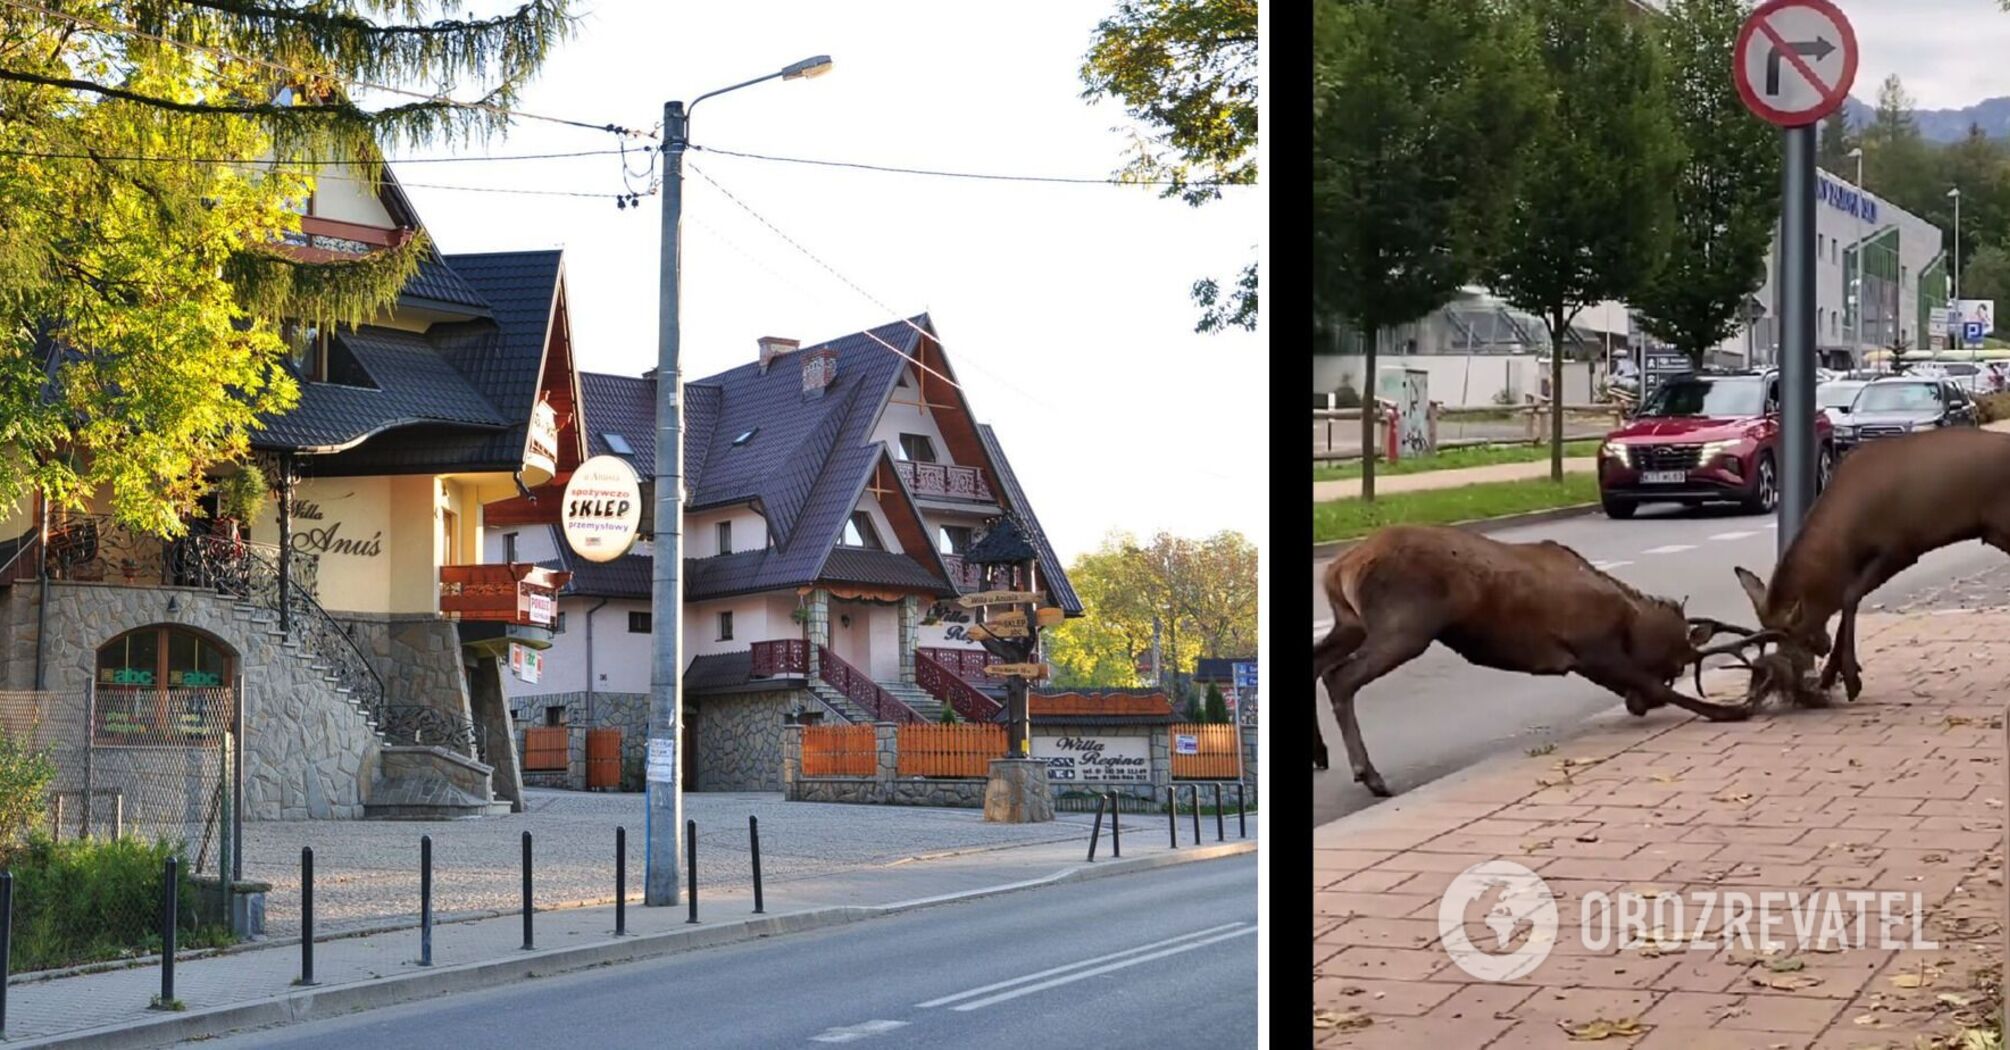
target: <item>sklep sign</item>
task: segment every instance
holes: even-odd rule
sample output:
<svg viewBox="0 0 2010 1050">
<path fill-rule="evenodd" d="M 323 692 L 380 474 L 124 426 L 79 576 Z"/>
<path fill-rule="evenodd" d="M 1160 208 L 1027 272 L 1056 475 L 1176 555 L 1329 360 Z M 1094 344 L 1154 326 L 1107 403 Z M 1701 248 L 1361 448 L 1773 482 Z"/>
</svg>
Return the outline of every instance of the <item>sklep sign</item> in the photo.
<svg viewBox="0 0 2010 1050">
<path fill-rule="evenodd" d="M 590 562 L 609 562 L 630 550 L 638 534 L 641 514 L 640 480 L 631 466 L 620 457 L 603 455 L 587 459 L 574 473 L 563 491 L 562 528 L 570 549 Z"/>
</svg>

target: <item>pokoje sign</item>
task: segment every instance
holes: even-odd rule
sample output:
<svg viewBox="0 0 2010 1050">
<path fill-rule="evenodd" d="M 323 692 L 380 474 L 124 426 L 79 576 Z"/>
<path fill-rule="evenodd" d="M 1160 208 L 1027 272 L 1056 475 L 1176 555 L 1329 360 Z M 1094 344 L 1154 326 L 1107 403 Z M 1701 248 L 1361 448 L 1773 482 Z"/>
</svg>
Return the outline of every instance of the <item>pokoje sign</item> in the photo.
<svg viewBox="0 0 2010 1050">
<path fill-rule="evenodd" d="M 585 461 L 566 484 L 561 511 L 562 529 L 569 547 L 581 557 L 594 562 L 611 562 L 629 551 L 638 536 L 641 513 L 640 481 L 631 465 L 617 456 L 595 456 Z"/>
<path fill-rule="evenodd" d="M 1144 783 L 1150 780 L 1149 742 L 1146 737 L 1069 735 L 1034 735 L 1031 742 L 1032 756 L 1047 760 L 1049 780 L 1083 783 Z"/>
<path fill-rule="evenodd" d="M 540 397 L 533 410 L 528 430 L 521 474 L 523 482 L 527 487 L 535 487 L 549 481 L 556 472 L 558 429 L 556 414 L 547 401 Z"/>
</svg>

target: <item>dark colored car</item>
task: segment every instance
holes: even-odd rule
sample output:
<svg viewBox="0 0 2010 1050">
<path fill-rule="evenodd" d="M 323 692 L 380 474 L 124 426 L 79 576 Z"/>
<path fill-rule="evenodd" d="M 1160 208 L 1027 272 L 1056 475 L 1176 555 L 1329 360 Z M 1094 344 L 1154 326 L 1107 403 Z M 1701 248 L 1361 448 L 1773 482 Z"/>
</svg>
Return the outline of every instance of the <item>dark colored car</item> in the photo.
<svg viewBox="0 0 2010 1050">
<path fill-rule="evenodd" d="M 1630 518 L 1642 503 L 1682 503 L 1738 502 L 1754 513 L 1770 512 L 1778 504 L 1780 454 L 1778 372 L 1698 373 L 1664 380 L 1627 424 L 1609 434 L 1598 455 L 1598 473 L 1603 510 L 1609 517 Z M 1826 412 L 1816 412 L 1818 485 L 1825 485 L 1834 462 L 1833 427 Z"/>
<path fill-rule="evenodd" d="M 1864 385 L 1835 429 L 1836 444 L 1845 451 L 1869 440 L 1903 435 L 1914 431 L 1979 424 L 1979 412 L 1974 401 L 1958 382 L 1944 376 L 1887 376 Z"/>
</svg>

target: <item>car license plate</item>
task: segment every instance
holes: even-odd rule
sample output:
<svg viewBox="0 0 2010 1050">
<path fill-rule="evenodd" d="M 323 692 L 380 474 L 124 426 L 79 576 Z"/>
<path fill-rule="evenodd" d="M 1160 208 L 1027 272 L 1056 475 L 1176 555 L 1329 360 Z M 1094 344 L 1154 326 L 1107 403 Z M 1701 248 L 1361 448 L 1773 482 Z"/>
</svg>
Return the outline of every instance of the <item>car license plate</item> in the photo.
<svg viewBox="0 0 2010 1050">
<path fill-rule="evenodd" d="M 1679 471 L 1644 471 L 1641 476 L 1644 484 L 1678 484 L 1684 482 L 1687 478 L 1687 472 Z"/>
</svg>

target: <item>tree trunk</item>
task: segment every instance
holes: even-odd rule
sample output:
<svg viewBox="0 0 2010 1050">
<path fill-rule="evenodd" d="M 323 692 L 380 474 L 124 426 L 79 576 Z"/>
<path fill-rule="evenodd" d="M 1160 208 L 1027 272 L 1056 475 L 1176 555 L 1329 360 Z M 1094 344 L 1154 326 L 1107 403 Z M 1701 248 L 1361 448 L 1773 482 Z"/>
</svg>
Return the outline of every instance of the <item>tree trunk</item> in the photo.
<svg viewBox="0 0 2010 1050">
<path fill-rule="evenodd" d="M 1374 327 L 1363 332 L 1364 346 L 1364 371 L 1361 394 L 1362 458 L 1362 473 L 1360 487 L 1360 498 L 1368 503 L 1375 499 L 1376 433 L 1376 409 L 1375 380 L 1380 327 Z"/>
<path fill-rule="evenodd" d="M 1552 336 L 1552 361 L 1550 395 L 1551 480 L 1560 485 L 1564 479 L 1563 460 L 1564 456 L 1563 393 L 1563 333 L 1565 324 L 1562 307 L 1558 307 L 1553 315 Z"/>
</svg>

